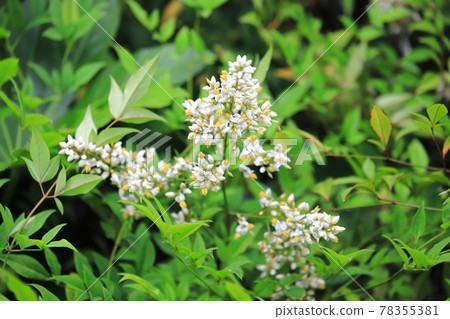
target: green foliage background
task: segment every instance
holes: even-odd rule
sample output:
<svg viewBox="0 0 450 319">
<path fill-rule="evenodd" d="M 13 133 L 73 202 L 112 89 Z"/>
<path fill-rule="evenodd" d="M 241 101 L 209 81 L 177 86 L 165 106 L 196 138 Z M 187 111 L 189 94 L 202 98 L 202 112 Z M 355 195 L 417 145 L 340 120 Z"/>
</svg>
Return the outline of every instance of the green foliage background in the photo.
<svg viewBox="0 0 450 319">
<path fill-rule="evenodd" d="M 252 233 L 234 241 L 225 225 L 222 194 L 193 195 L 199 219 L 214 221 L 205 226 L 163 232 L 155 228 L 145 233 L 152 220 L 124 221 L 116 192 L 106 182 L 93 189 L 100 180 L 90 175 L 89 185 L 81 190 L 73 178 L 74 196 L 51 199 L 42 196 L 57 179 L 64 186 L 66 160 L 58 157 L 59 143 L 74 134 L 90 106 L 94 128 L 100 131 L 114 120 L 109 111 L 108 97 L 113 77 L 121 89 L 138 68 L 160 54 L 152 72 L 156 81 L 149 81 L 146 93 L 133 104 L 143 119 L 115 125 L 124 129 L 109 141 L 146 128 L 171 136 L 175 151 L 182 152 L 187 145 L 187 128 L 183 111 L 177 104 L 199 95 L 206 78 L 215 75 L 239 54 L 252 58 L 261 71 L 265 95 L 272 100 L 280 122 L 269 129 L 265 138 L 291 138 L 299 141 L 291 152 L 298 155 L 305 139 L 312 138 L 326 160 L 325 167 L 309 162 L 282 170 L 271 179 L 261 181 L 277 193 L 294 193 L 295 197 L 341 216 L 340 224 L 347 228 L 337 244 L 326 245 L 339 266 L 316 248 L 313 255 L 328 286 L 316 296 L 320 300 L 368 300 L 368 296 L 341 270 L 341 265 L 377 300 L 446 300 L 449 294 L 449 232 L 450 220 L 448 151 L 450 147 L 448 106 L 450 101 L 450 7 L 449 1 L 402 0 L 380 1 L 363 14 L 372 1 L 185 0 L 181 1 L 57 0 L 7 0 L 0 4 L 0 209 L 2 220 L 0 227 L 0 299 L 5 300 L 235 300 L 267 299 L 280 283 L 260 278 L 254 265 L 265 262 L 257 247 L 268 222 L 262 219 Z M 258 220 L 258 186 L 237 177 L 229 182 L 230 211 Z M 171 202 L 161 197 L 161 202 L 144 202 L 148 217 L 163 211 Z M 116 255 L 122 258 L 105 274 L 115 241 L 119 239 Z M 306 292 L 299 289 L 286 292 L 293 299 L 302 299 Z M 23 221 L 37 203 L 41 204 L 30 219 Z M 67 182 L 79 169 L 68 167 Z"/>
</svg>

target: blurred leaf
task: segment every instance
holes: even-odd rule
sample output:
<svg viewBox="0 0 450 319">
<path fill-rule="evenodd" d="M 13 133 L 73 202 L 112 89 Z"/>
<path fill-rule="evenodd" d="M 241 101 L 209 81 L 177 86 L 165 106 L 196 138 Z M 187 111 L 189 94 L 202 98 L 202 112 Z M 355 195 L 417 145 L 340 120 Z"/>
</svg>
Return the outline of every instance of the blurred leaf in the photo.
<svg viewBox="0 0 450 319">
<path fill-rule="evenodd" d="M 185 51 L 189 44 L 189 29 L 185 26 L 184 25 L 178 33 L 175 39 L 175 44 L 177 48 L 178 52 L 180 52 L 180 53 Z"/>
<path fill-rule="evenodd" d="M 422 121 L 413 119 L 412 120 L 416 127 L 417 127 L 421 130 L 426 133 L 430 136 L 432 136 L 432 131 L 430 125 Z"/>
<path fill-rule="evenodd" d="M 111 86 L 111 88 L 109 94 L 108 101 L 109 109 L 111 114 L 115 119 L 119 118 L 123 111 L 123 94 L 120 88 L 117 83 L 112 76 L 110 76 Z"/>
<path fill-rule="evenodd" d="M 127 3 L 136 18 L 148 31 L 152 31 L 155 29 L 159 22 L 159 10 L 153 10 L 150 16 L 148 16 L 146 11 L 142 8 L 140 4 L 135 1 L 131 0 L 127 0 Z"/>
<path fill-rule="evenodd" d="M 429 159 L 426 151 L 422 144 L 418 139 L 415 139 L 411 141 L 411 142 L 408 146 L 408 150 L 407 148 L 408 153 L 411 163 L 415 165 L 426 166 L 429 164 Z M 426 172 L 426 167 L 416 167 L 418 166 L 412 168 L 417 172 L 422 173 Z"/>
<path fill-rule="evenodd" d="M 31 284 L 34 288 L 38 290 L 41 295 L 43 301 L 59 301 L 61 300 L 57 297 L 47 289 L 44 287 L 40 285 L 36 284 Z"/>
<path fill-rule="evenodd" d="M 252 301 L 253 299 L 248 293 L 245 289 L 238 285 L 229 281 L 225 281 L 225 288 L 228 293 L 232 298 L 233 299 L 237 301 Z"/>
<path fill-rule="evenodd" d="M 62 191 L 56 195 L 67 196 L 72 196 L 76 195 L 85 194 L 94 188 L 99 182 L 104 179 L 100 176 L 93 175 L 87 174 L 77 174 L 69 179 L 66 183 Z"/>
<path fill-rule="evenodd" d="M 7 5 L 9 18 L 9 22 L 10 22 L 12 27 L 16 32 L 21 33 L 25 27 L 26 19 L 24 10 L 21 4 L 18 0 L 8 0 Z"/>
<path fill-rule="evenodd" d="M 8 261 L 8 266 L 12 269 L 18 274 L 28 279 L 45 280 L 50 276 L 45 269 L 38 261 L 31 257 L 26 255 L 10 255 Z M 4 260 L 4 256 L 0 256 L 0 259 Z"/>
<path fill-rule="evenodd" d="M 272 57 L 272 54 L 273 48 L 271 44 L 268 50 L 260 61 L 257 68 L 252 76 L 257 79 L 261 85 L 264 82 L 266 75 L 269 69 Z"/>
<path fill-rule="evenodd" d="M 74 251 L 77 251 L 77 249 L 69 242 L 65 239 L 61 239 L 61 240 L 51 242 L 47 244 L 47 247 L 55 247 L 64 248 L 68 248 Z"/>
<path fill-rule="evenodd" d="M 438 73 L 430 72 L 426 72 L 422 78 L 421 79 L 417 87 L 416 88 L 416 94 L 418 95 L 422 94 L 431 90 L 436 90 L 439 85 L 441 81 L 441 77 Z"/>
<path fill-rule="evenodd" d="M 286 294 L 292 298 L 297 299 L 295 300 L 300 300 L 304 297 L 306 293 L 305 289 L 297 286 L 292 285 L 287 291 L 286 289 Z"/>
<path fill-rule="evenodd" d="M 428 263 L 427 260 L 428 260 L 427 256 L 423 253 L 417 250 L 406 246 L 405 248 L 411 256 L 415 264 L 418 268 L 426 268 L 428 267 Z"/>
<path fill-rule="evenodd" d="M 140 108 L 132 108 L 120 117 L 120 121 L 127 123 L 138 124 L 145 123 L 152 120 L 158 120 L 163 122 L 167 122 L 167 120 L 153 112 L 146 109 Z"/>
<path fill-rule="evenodd" d="M 60 161 L 59 156 L 55 156 L 55 157 L 51 159 L 47 169 L 42 179 L 42 182 L 46 182 L 54 178 L 57 173 L 60 166 Z"/>
<path fill-rule="evenodd" d="M 373 130 L 377 135 L 380 139 L 383 146 L 385 151 L 392 132 L 392 124 L 389 118 L 383 110 L 376 105 L 375 104 L 372 108 L 370 119 L 370 124 Z"/>
<path fill-rule="evenodd" d="M 63 166 L 58 175 L 56 182 L 55 191 L 55 195 L 59 195 L 64 188 L 66 183 L 66 171 L 64 167 L 65 166 Z"/>
<path fill-rule="evenodd" d="M 80 137 L 83 141 L 87 143 L 91 141 L 90 137 L 92 132 L 97 133 L 97 130 L 94 122 L 92 116 L 90 104 L 87 108 L 85 115 L 82 121 L 79 125 L 76 131 L 76 139 L 80 139 Z"/>
<path fill-rule="evenodd" d="M 68 224 L 63 223 L 65 224 L 61 224 L 54 227 L 50 230 L 42 237 L 42 241 L 46 244 L 52 240 L 58 233 L 61 229 L 63 227 Z"/>
<path fill-rule="evenodd" d="M 50 122 L 50 119 L 47 117 L 41 114 L 37 114 L 31 113 L 30 114 L 26 114 L 23 123 L 23 128 L 30 127 L 28 126 L 42 125 L 46 124 Z"/>
<path fill-rule="evenodd" d="M 107 129 L 101 131 L 98 136 L 95 142 L 96 146 L 103 146 L 107 144 L 113 144 L 120 140 L 125 136 L 131 133 L 138 133 L 139 131 L 135 129 L 131 128 L 122 128 L 124 127 L 117 128 L 113 128 L 115 127 Z"/>
<path fill-rule="evenodd" d="M 19 279 L 11 273 L 3 269 L 0 269 L 0 276 L 1 282 L 5 283 L 8 288 L 14 295 L 18 301 L 38 301 L 38 297 L 34 291 L 28 285 L 24 283 Z"/>
<path fill-rule="evenodd" d="M 446 107 L 442 104 L 434 104 L 426 109 L 428 115 L 430 119 L 433 126 L 437 124 L 441 119 L 447 115 L 448 111 Z"/>
<path fill-rule="evenodd" d="M 11 57 L 0 61 L 0 88 L 5 82 L 9 81 L 9 78 L 13 78 L 17 75 L 18 69 L 18 64 L 19 60 L 17 58 L 13 58 Z"/>
<path fill-rule="evenodd" d="M 373 181 L 375 177 L 375 175 L 376 167 L 372 160 L 368 159 L 366 159 L 363 164 L 362 168 L 364 172 L 369 179 Z"/>
<path fill-rule="evenodd" d="M 445 159 L 446 155 L 450 149 L 450 136 L 447 136 L 447 137 L 444 142 L 442 152 L 442 158 Z"/>
<path fill-rule="evenodd" d="M 158 62 L 160 55 L 157 55 L 152 59 L 145 64 L 134 73 L 129 79 L 126 84 L 124 92 L 123 97 L 120 114 L 122 114 L 127 108 L 131 106 L 143 96 L 147 90 L 151 82 L 152 78 L 152 74 L 157 62 Z"/>
<path fill-rule="evenodd" d="M 422 235 L 425 229 L 426 221 L 426 216 L 424 208 L 424 204 L 423 201 L 420 207 L 413 218 L 411 226 L 412 233 L 415 241 L 417 242 Z"/>
<path fill-rule="evenodd" d="M 176 239 L 172 238 L 173 243 L 174 242 L 178 242 L 182 240 L 192 234 L 196 231 L 202 226 L 207 226 L 207 221 L 197 221 L 197 222 L 181 224 L 177 224 L 173 225 L 167 227 L 164 233 L 164 236 L 168 237 L 171 235 L 177 235 Z"/>
<path fill-rule="evenodd" d="M 48 265 L 51 271 L 52 275 L 60 275 L 61 273 L 61 266 L 55 253 L 52 252 L 50 248 L 45 248 L 44 251 L 45 258 Z"/>
<path fill-rule="evenodd" d="M 42 228 L 47 219 L 51 214 L 55 212 L 54 208 L 49 210 L 46 210 L 40 213 L 36 214 L 29 219 L 23 227 L 20 233 L 23 235 L 30 236 Z M 18 231 L 22 226 L 25 222 L 25 220 L 24 220 L 18 224 L 10 233 L 10 235 L 12 235 Z"/>
<path fill-rule="evenodd" d="M 50 160 L 50 155 L 49 150 L 44 140 L 39 132 L 33 126 L 32 131 L 32 135 L 30 143 L 30 153 L 31 159 L 34 165 L 35 171 L 37 175 L 39 181 L 42 182 L 45 174 L 48 168 Z"/>
<path fill-rule="evenodd" d="M 75 71 L 74 80 L 74 84 L 73 84 L 75 88 L 78 88 L 85 84 L 90 80 L 91 80 L 96 73 L 103 67 L 105 63 L 103 62 L 91 62 L 93 63 L 89 63 L 85 64 L 79 68 Z"/>
<path fill-rule="evenodd" d="M 389 240 L 394 247 L 398 254 L 401 258 L 402 259 L 405 266 L 408 266 L 409 262 L 409 258 L 399 245 L 393 240 L 387 236 L 385 235 L 382 236 Z"/>
<path fill-rule="evenodd" d="M 127 273 L 119 273 L 120 277 L 121 275 L 122 277 L 119 281 L 119 283 L 124 282 L 122 281 L 130 280 L 138 284 L 143 289 L 142 291 L 146 293 L 153 298 L 158 300 L 158 298 L 160 294 L 160 290 L 158 289 L 154 286 L 144 279 L 136 275 Z"/>
<path fill-rule="evenodd" d="M 450 237 L 449 237 L 442 239 L 442 240 L 434 245 L 427 253 L 428 258 L 432 260 L 436 259 L 440 253 L 444 248 L 450 244 Z"/>
</svg>

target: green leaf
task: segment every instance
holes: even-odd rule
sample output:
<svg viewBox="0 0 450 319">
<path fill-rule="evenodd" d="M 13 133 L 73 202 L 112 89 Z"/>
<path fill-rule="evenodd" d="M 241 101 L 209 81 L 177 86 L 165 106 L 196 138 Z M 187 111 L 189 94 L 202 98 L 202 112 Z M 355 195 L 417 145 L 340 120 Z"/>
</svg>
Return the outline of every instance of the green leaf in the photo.
<svg viewBox="0 0 450 319">
<path fill-rule="evenodd" d="M 189 28 L 185 26 L 184 25 L 178 33 L 175 39 L 175 44 L 179 53 L 181 53 L 185 51 L 189 44 Z"/>
<path fill-rule="evenodd" d="M 364 162 L 362 167 L 363 171 L 369 179 L 369 180 L 373 181 L 375 177 L 376 166 L 375 165 L 372 160 L 368 159 L 367 158 Z"/>
<path fill-rule="evenodd" d="M 408 266 L 409 262 L 409 258 L 399 245 L 393 240 L 387 236 L 385 235 L 382 236 L 389 240 L 394 247 L 397 252 L 403 261 L 404 263 L 404 265 Z"/>
<path fill-rule="evenodd" d="M 0 224 L 4 227 L 5 235 L 10 233 L 10 232 L 13 227 L 14 223 L 13 217 L 8 207 L 5 207 L 0 204 L 0 214 L 2 218 L 2 224 Z"/>
<path fill-rule="evenodd" d="M 297 286 L 291 286 L 286 292 L 287 295 L 295 299 L 300 300 L 304 297 L 306 292 L 305 289 Z"/>
<path fill-rule="evenodd" d="M 54 280 L 63 282 L 68 286 L 75 289 L 80 290 L 83 292 L 86 288 L 81 278 L 80 278 L 76 275 L 58 275 L 56 276 L 55 276 L 50 277 Z"/>
<path fill-rule="evenodd" d="M 103 62 L 91 62 L 93 63 L 89 63 L 85 64 L 77 69 L 74 76 L 74 82 L 73 87 L 78 88 L 85 84 L 103 67 L 105 63 Z"/>
<path fill-rule="evenodd" d="M 252 301 L 253 299 L 248 293 L 245 289 L 238 285 L 229 281 L 225 281 L 225 288 L 231 298 L 237 301 Z"/>
<path fill-rule="evenodd" d="M 136 275 L 128 273 L 119 273 L 120 277 L 121 275 L 122 277 L 119 281 L 119 283 L 124 282 L 122 281 L 130 280 L 136 283 L 141 287 L 144 289 L 142 291 L 146 293 L 155 299 L 159 299 L 158 298 L 160 294 L 160 290 L 158 289 L 154 286 L 144 279 Z"/>
<path fill-rule="evenodd" d="M 441 119 L 447 115 L 448 111 L 446 107 L 442 104 L 434 104 L 427 108 L 426 110 L 429 117 L 433 126 L 437 124 Z"/>
<path fill-rule="evenodd" d="M 29 279 L 43 280 L 47 280 L 49 275 L 45 269 L 38 261 L 31 257 L 26 255 L 10 255 L 7 262 L 9 267 L 15 271 L 19 275 Z M 4 256 L 0 256 L 0 260 L 4 260 Z"/>
<path fill-rule="evenodd" d="M 410 160 L 412 164 L 417 165 L 417 166 L 412 168 L 419 173 L 423 173 L 427 170 L 426 169 L 425 167 L 419 167 L 422 166 L 427 166 L 429 163 L 429 159 L 426 150 L 422 144 L 418 139 L 414 139 L 409 144 L 407 149 Z"/>
<path fill-rule="evenodd" d="M 389 141 L 392 131 L 392 124 L 389 118 L 383 110 L 376 105 L 372 107 L 370 118 L 370 124 L 373 130 L 379 138 L 385 150 L 387 149 L 387 145 Z"/>
<path fill-rule="evenodd" d="M 25 128 L 30 127 L 28 126 L 43 125 L 49 123 L 51 120 L 47 117 L 41 114 L 29 113 L 30 114 L 26 114 L 24 119 L 22 127 Z"/>
<path fill-rule="evenodd" d="M 18 69 L 18 64 L 19 60 L 16 58 L 12 58 L 12 57 L 0 61 L 0 87 L 5 83 L 11 78 L 13 78 L 17 75 Z"/>
<path fill-rule="evenodd" d="M 11 273 L 5 270 L 0 269 L 0 282 L 5 283 L 8 288 L 14 295 L 18 301 L 38 301 L 38 297 L 36 293 L 30 287 L 15 276 Z"/>
<path fill-rule="evenodd" d="M 147 205 L 147 207 L 133 202 L 123 201 L 123 203 L 131 205 L 135 207 L 136 207 L 137 211 L 148 218 L 157 226 L 160 231 L 160 232 L 164 232 L 166 225 L 162 219 L 161 220 L 161 216 L 151 203 L 149 201 L 145 202 Z"/>
<path fill-rule="evenodd" d="M 0 188 L 4 185 L 10 181 L 10 179 L 6 178 L 2 179 L 0 179 Z"/>
<path fill-rule="evenodd" d="M 138 124 L 146 123 L 147 122 L 153 120 L 158 120 L 164 122 L 168 122 L 164 118 L 149 110 L 141 108 L 132 108 L 120 117 L 120 121 L 127 123 Z"/>
<path fill-rule="evenodd" d="M 135 1 L 129 0 L 127 2 L 127 3 L 137 20 L 149 31 L 153 31 L 157 25 L 159 21 L 159 14 L 158 10 L 154 10 L 149 18 L 146 11 L 142 8 L 140 4 Z M 156 17 L 155 15 L 156 12 Z"/>
<path fill-rule="evenodd" d="M 271 44 L 268 50 L 263 57 L 259 63 L 257 69 L 256 69 L 253 77 L 257 79 L 261 85 L 264 81 L 267 73 L 269 69 L 272 57 L 272 53 L 273 49 Z"/>
<path fill-rule="evenodd" d="M 88 293 L 95 298 L 102 298 L 103 296 L 103 288 L 100 280 L 97 280 L 97 278 L 91 271 L 90 267 L 86 266 L 88 265 L 83 265 L 83 280 L 85 284 L 86 287 L 89 287 Z"/>
<path fill-rule="evenodd" d="M 95 144 L 98 146 L 102 146 L 108 144 L 112 144 L 120 140 L 125 136 L 128 134 L 133 133 L 138 133 L 139 131 L 135 129 L 131 128 L 121 128 L 123 127 L 117 128 L 113 127 L 113 128 L 106 129 L 101 131 L 97 137 Z"/>
<path fill-rule="evenodd" d="M 415 249 L 413 249 L 409 247 L 405 247 L 405 248 L 411 256 L 415 264 L 418 268 L 426 268 L 428 267 L 428 263 L 427 260 L 428 260 L 427 256 L 423 253 Z"/>
<path fill-rule="evenodd" d="M 21 4 L 18 0 L 8 0 L 7 5 L 8 13 L 9 17 L 9 21 L 12 27 L 17 33 L 21 33 L 25 27 L 26 19 L 24 10 Z"/>
<path fill-rule="evenodd" d="M 164 236 L 168 237 L 171 235 L 177 235 L 175 240 L 173 237 L 172 239 L 173 242 L 177 242 L 182 240 L 192 234 L 196 231 L 201 227 L 203 226 L 207 226 L 207 221 L 197 221 L 197 222 L 181 224 L 177 224 L 173 225 L 167 227 L 164 233 Z"/>
<path fill-rule="evenodd" d="M 57 195 L 66 196 L 72 196 L 76 195 L 85 194 L 93 189 L 99 182 L 103 180 L 103 178 L 99 176 L 87 174 L 77 174 L 69 179 L 66 183 L 62 191 Z"/>
<path fill-rule="evenodd" d="M 130 107 L 144 95 L 150 85 L 152 79 L 151 75 L 159 59 L 160 55 L 157 55 L 137 70 L 137 72 L 132 75 L 127 82 L 125 87 L 121 109 L 123 111 Z"/>
<path fill-rule="evenodd" d="M 35 181 L 39 182 L 39 178 L 37 169 L 34 163 L 30 160 L 24 157 L 22 157 L 27 167 L 30 174 Z"/>
<path fill-rule="evenodd" d="M 41 183 L 45 174 L 48 168 L 50 160 L 50 154 L 47 145 L 39 132 L 33 126 L 32 131 L 32 135 L 30 143 L 30 155 L 36 171 L 37 177 Z"/>
<path fill-rule="evenodd" d="M 165 42 L 174 34 L 176 25 L 176 18 L 174 17 L 172 17 L 161 25 L 159 34 L 157 34 L 157 40 L 159 40 L 161 42 Z"/>
<path fill-rule="evenodd" d="M 61 268 L 62 268 L 55 253 L 49 248 L 45 248 L 44 251 L 45 258 L 47 262 L 47 263 L 50 268 L 52 275 L 60 275 L 61 273 Z"/>
<path fill-rule="evenodd" d="M 50 180 L 54 178 L 58 171 L 60 164 L 60 160 L 59 156 L 55 156 L 55 157 L 51 159 L 47 169 L 42 179 L 42 182 L 45 182 Z"/>
<path fill-rule="evenodd" d="M 420 95 L 424 93 L 432 90 L 436 90 L 439 85 L 440 84 L 442 79 L 439 73 L 431 72 L 426 72 L 422 77 L 419 82 L 417 86 L 415 91 L 417 95 Z"/>
<path fill-rule="evenodd" d="M 424 203 L 423 201 L 420 207 L 413 218 L 411 226 L 413 238 L 417 242 L 418 240 L 422 235 L 425 229 L 426 221 L 426 216 L 424 208 Z"/>
<path fill-rule="evenodd" d="M 446 246 L 450 244 L 450 237 L 448 237 L 441 240 L 441 241 L 437 243 L 428 251 L 427 255 L 429 259 L 433 260 L 437 258 L 440 253 Z"/>
<path fill-rule="evenodd" d="M 55 195 L 59 195 L 64 188 L 66 183 L 66 171 L 64 167 L 64 165 L 58 175 L 55 188 Z"/>
<path fill-rule="evenodd" d="M 446 155 L 450 149 L 450 136 L 447 136 L 446 140 L 444 142 L 442 152 L 442 159 L 445 159 Z"/>
<path fill-rule="evenodd" d="M 87 108 L 85 115 L 82 121 L 79 125 L 76 131 L 75 135 L 77 139 L 81 139 L 85 142 L 87 143 L 91 141 L 90 137 L 92 133 L 96 134 L 97 130 L 91 114 L 91 109 L 90 104 Z"/>
<path fill-rule="evenodd" d="M 63 227 L 68 224 L 61 224 L 54 227 L 45 234 L 42 238 L 42 240 L 44 243 L 45 244 L 49 243 L 58 233 L 61 229 Z"/>
<path fill-rule="evenodd" d="M 432 131 L 430 125 L 427 124 L 422 121 L 414 119 L 412 119 L 412 121 L 415 125 L 417 127 L 421 130 L 426 133 L 430 136 L 432 136 Z"/>
<path fill-rule="evenodd" d="M 36 232 L 41 229 L 47 219 L 51 214 L 55 212 L 55 210 L 54 209 L 50 209 L 37 214 L 31 217 L 26 223 L 23 227 L 21 231 L 21 234 L 26 236 L 30 236 Z M 25 222 L 27 220 L 23 220 L 23 221 L 16 225 L 16 227 L 10 232 L 10 236 L 11 235 L 17 232 L 22 226 Z"/>
<path fill-rule="evenodd" d="M 55 197 L 54 199 L 57 207 L 59 211 L 61 214 L 62 216 L 64 213 L 64 207 L 62 203 L 59 199 Z"/>
<path fill-rule="evenodd" d="M 329 261 L 331 266 L 336 269 L 341 269 L 341 267 L 344 267 L 349 263 L 350 259 L 349 257 L 338 253 L 331 249 L 323 246 L 320 246 L 320 250 L 326 257 Z"/>
<path fill-rule="evenodd" d="M 204 54 L 206 50 L 206 46 L 202 38 L 198 32 L 192 29 L 190 31 L 190 36 L 192 44 L 192 45 L 199 54 Z"/>
<path fill-rule="evenodd" d="M 77 251 L 77 249 L 69 242 L 65 239 L 61 239 L 61 240 L 51 242 L 47 244 L 47 247 L 53 247 L 68 248 L 74 251 Z"/>
<path fill-rule="evenodd" d="M 47 289 L 44 287 L 40 285 L 36 284 L 31 284 L 34 288 L 38 290 L 41 295 L 43 301 L 59 301 L 61 300 L 57 297 Z"/>
<path fill-rule="evenodd" d="M 124 106 L 123 103 L 123 94 L 119 86 L 115 80 L 112 76 L 110 76 L 111 86 L 110 93 L 109 91 L 108 101 L 109 109 L 111 114 L 115 119 L 119 118 L 122 114 Z"/>
</svg>

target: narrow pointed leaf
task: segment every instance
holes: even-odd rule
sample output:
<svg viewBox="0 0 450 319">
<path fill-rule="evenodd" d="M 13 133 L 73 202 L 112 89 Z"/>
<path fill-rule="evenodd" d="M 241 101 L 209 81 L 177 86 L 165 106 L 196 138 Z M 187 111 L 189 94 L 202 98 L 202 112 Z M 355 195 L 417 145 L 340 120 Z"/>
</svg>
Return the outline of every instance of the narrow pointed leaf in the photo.
<svg viewBox="0 0 450 319">
<path fill-rule="evenodd" d="M 84 194 L 88 192 L 94 188 L 99 182 L 103 180 L 103 178 L 99 176 L 87 174 L 79 174 L 72 177 L 67 181 L 63 190 L 59 195 L 64 196 L 72 196 L 77 195 Z"/>
<path fill-rule="evenodd" d="M 392 124 L 389 118 L 383 110 L 376 105 L 375 104 L 372 108 L 370 119 L 370 124 L 373 130 L 379 138 L 386 151 L 387 145 L 389 141 L 392 131 Z"/>
</svg>

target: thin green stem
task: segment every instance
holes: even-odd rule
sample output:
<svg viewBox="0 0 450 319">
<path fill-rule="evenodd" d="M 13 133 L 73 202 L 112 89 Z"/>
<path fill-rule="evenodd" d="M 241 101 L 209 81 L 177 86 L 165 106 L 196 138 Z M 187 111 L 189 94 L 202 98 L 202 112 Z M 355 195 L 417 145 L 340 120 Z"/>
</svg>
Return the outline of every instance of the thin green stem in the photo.
<svg viewBox="0 0 450 319">
<path fill-rule="evenodd" d="M 329 157 L 354 158 L 368 159 L 379 160 L 384 160 L 392 162 L 398 164 L 413 167 L 417 167 L 424 168 L 430 170 L 441 171 L 445 172 L 450 173 L 450 169 L 443 168 L 430 166 L 415 164 L 392 158 L 384 156 L 376 156 L 366 155 L 350 154 L 342 155 L 331 153 L 325 152 L 325 156 Z M 292 155 L 290 156 L 294 156 L 296 155 Z"/>
<path fill-rule="evenodd" d="M 8 245 L 8 250 L 5 259 L 3 263 L 2 269 L 5 269 L 7 264 L 8 259 L 10 254 L 13 250 L 14 245 L 18 236 L 28 221 L 32 216 L 37 209 L 42 203 L 44 200 L 52 196 L 49 195 L 52 190 L 56 185 L 56 180 L 55 180 L 48 190 L 33 208 L 28 215 L 24 221 L 21 225 L 19 229 L 15 234 L 13 239 L 10 245 Z M 73 161 L 66 169 L 67 172 L 73 164 Z"/>
<path fill-rule="evenodd" d="M 112 250 L 109 260 L 108 267 L 108 271 L 106 275 L 106 278 L 110 278 L 111 266 L 114 260 L 117 253 L 118 248 L 127 231 L 128 224 L 129 224 L 128 220 L 125 220 L 122 225 L 119 231 Z"/>
</svg>

